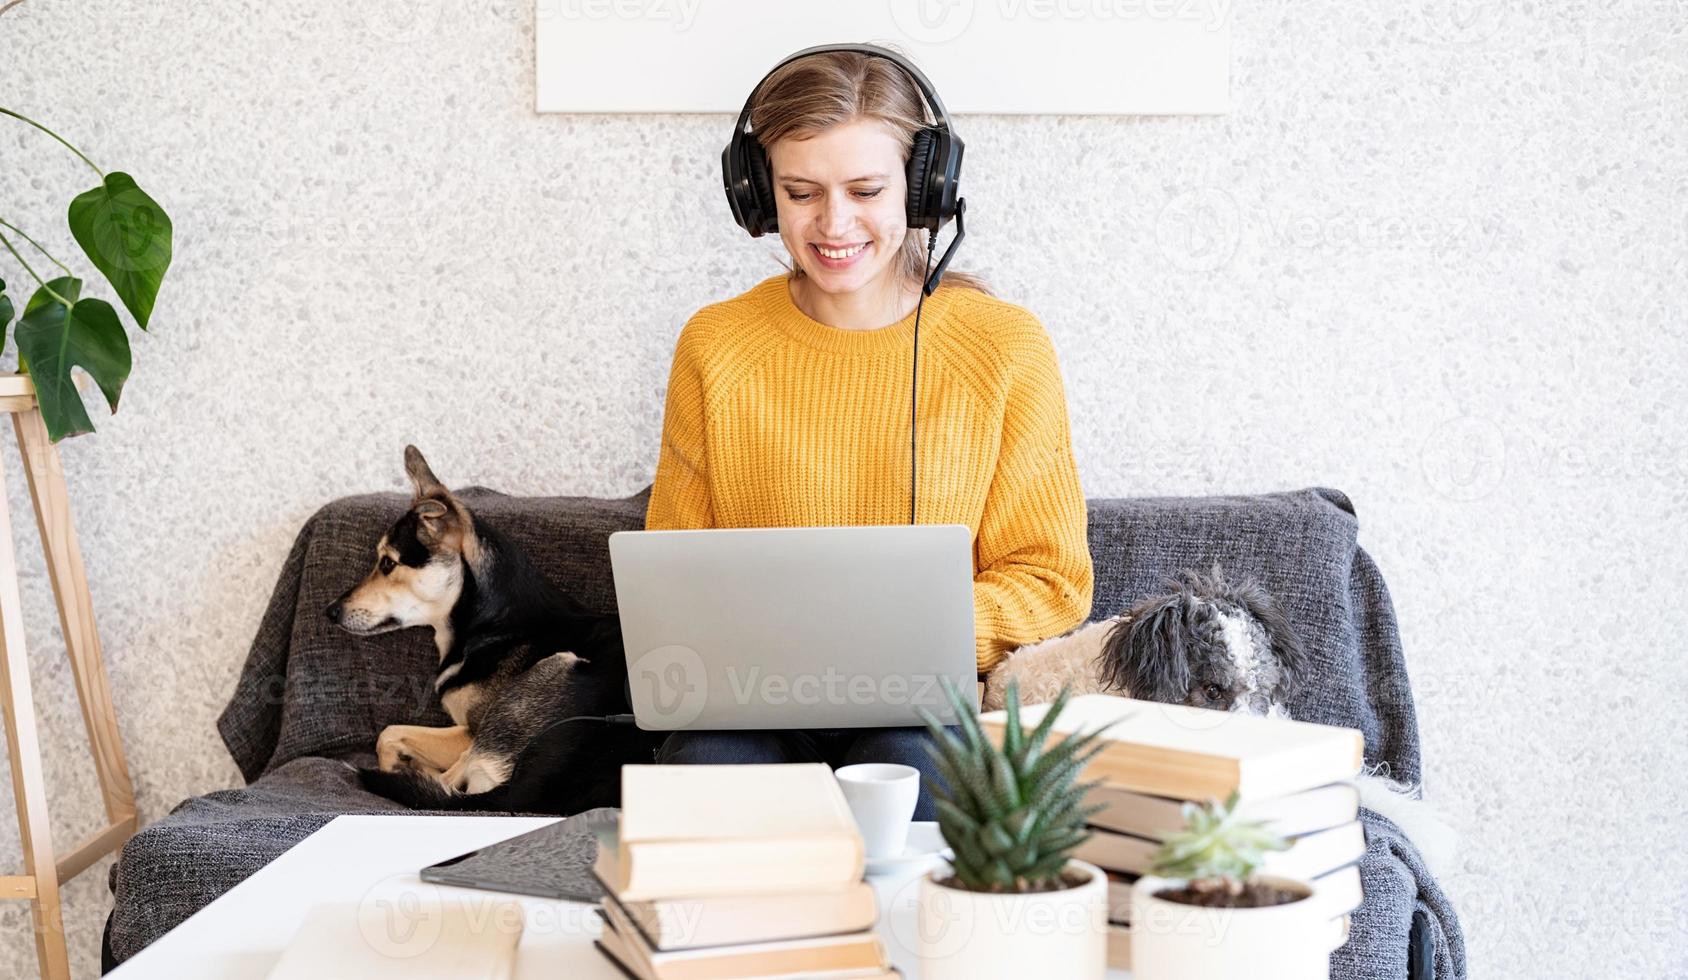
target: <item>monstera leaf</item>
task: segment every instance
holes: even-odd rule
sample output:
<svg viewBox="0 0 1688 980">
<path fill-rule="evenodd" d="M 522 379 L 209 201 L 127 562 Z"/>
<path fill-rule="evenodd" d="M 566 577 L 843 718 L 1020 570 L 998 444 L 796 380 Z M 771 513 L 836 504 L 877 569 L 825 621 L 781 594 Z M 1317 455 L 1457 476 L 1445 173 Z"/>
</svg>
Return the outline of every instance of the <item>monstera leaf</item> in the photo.
<svg viewBox="0 0 1688 980">
<path fill-rule="evenodd" d="M 93 426 L 70 374 L 72 366 L 80 366 L 92 377 L 105 396 L 111 411 L 116 411 L 121 390 L 132 368 L 128 338 L 112 306 L 103 300 L 80 297 L 81 280 L 68 276 L 50 281 L 32 296 L 17 324 L 16 337 L 20 358 L 26 360 L 50 439 L 55 442 L 65 436 L 93 432 Z M 72 304 L 67 307 L 53 293 Z"/>
<path fill-rule="evenodd" d="M 0 351 L 4 350 L 6 331 L 14 313 L 14 308 L 10 297 L 5 294 L 5 281 L 0 278 Z"/>
<path fill-rule="evenodd" d="M 102 185 L 77 196 L 69 206 L 68 220 L 72 234 L 90 260 L 109 281 L 137 323 L 146 330 L 163 275 L 171 261 L 173 225 L 164 210 L 124 172 L 106 173 Z"/>
</svg>

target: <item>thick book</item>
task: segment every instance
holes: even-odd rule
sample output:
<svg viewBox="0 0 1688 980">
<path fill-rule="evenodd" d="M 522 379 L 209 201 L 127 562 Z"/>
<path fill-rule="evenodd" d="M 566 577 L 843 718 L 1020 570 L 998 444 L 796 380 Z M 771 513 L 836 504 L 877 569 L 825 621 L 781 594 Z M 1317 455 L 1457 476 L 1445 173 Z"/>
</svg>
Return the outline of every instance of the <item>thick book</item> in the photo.
<svg viewBox="0 0 1688 980">
<path fill-rule="evenodd" d="M 1352 780 L 1363 764 L 1363 734 L 1355 729 L 1130 699 L 1112 695 L 1092 694 L 1072 698 L 1051 729 L 1058 738 L 1105 727 L 1101 750 L 1085 769 L 1083 778 L 1139 793 L 1182 799 L 1225 798 L 1234 791 L 1245 799 L 1283 796 L 1335 782 Z M 982 714 L 979 720 L 989 736 L 1000 746 L 1005 711 Z M 1021 708 L 1021 720 L 1029 727 L 1041 721 L 1049 705 L 1034 705 Z"/>
<path fill-rule="evenodd" d="M 884 976 L 891 970 L 881 939 L 872 931 L 783 942 L 742 944 L 673 951 L 654 950 L 611 901 L 598 908 L 605 925 L 598 941 L 600 948 L 625 971 L 644 980 L 756 980 L 779 977 L 849 978 Z"/>
<path fill-rule="evenodd" d="M 667 898 L 843 890 L 863 878 L 865 847 L 831 769 L 822 763 L 718 766 L 624 766 L 622 770 L 622 810 L 615 844 L 600 847 L 600 860 L 593 870 L 624 903 Z"/>
<path fill-rule="evenodd" d="M 1240 800 L 1237 813 L 1242 819 L 1263 821 L 1275 832 L 1284 836 L 1295 836 L 1329 828 L 1358 819 L 1359 793 L 1352 783 L 1334 783 L 1285 796 L 1262 799 Z M 1159 840 L 1185 828 L 1182 810 L 1185 800 L 1145 794 L 1105 785 L 1094 788 L 1087 795 L 1086 804 L 1101 804 L 1105 808 L 1088 819 L 1091 824 L 1104 829 Z"/>
<path fill-rule="evenodd" d="M 1359 860 L 1366 850 L 1362 824 L 1352 822 L 1290 839 L 1288 850 L 1265 853 L 1259 870 L 1261 874 L 1279 876 L 1301 881 L 1308 881 Z M 1105 870 L 1134 875 L 1149 874 L 1154 854 L 1161 846 L 1160 842 L 1125 834 L 1093 829 L 1090 837 L 1074 850 L 1074 857 L 1092 863 Z"/>
<path fill-rule="evenodd" d="M 651 948 L 664 951 L 723 945 L 765 942 L 866 931 L 875 925 L 878 909 L 872 886 L 859 881 L 843 890 L 769 895 L 668 899 L 622 902 L 611 892 L 605 895 L 604 904 L 617 903 L 620 912 Z"/>
<path fill-rule="evenodd" d="M 447 897 L 439 902 L 423 900 L 405 916 L 395 916 L 391 902 L 327 903 L 314 905 L 268 975 L 268 980 L 321 980 L 329 977 L 390 978 L 408 980 L 506 980 L 514 974 L 516 952 L 526 918 L 521 905 L 512 901 Z"/>
</svg>

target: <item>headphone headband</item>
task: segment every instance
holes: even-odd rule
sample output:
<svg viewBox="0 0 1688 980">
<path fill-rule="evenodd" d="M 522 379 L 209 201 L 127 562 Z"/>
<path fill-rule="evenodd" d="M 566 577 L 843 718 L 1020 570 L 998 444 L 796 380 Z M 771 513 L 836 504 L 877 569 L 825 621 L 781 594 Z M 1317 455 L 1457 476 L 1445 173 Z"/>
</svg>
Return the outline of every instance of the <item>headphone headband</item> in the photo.
<svg viewBox="0 0 1688 980">
<path fill-rule="evenodd" d="M 791 54 L 773 67 L 754 86 L 738 117 L 734 133 L 735 140 L 743 135 L 757 94 L 769 77 L 787 64 L 812 55 L 836 52 L 852 52 L 886 59 L 901 67 L 912 79 L 921 92 L 933 114 L 936 128 L 948 131 L 950 127 L 948 114 L 934 87 L 922 72 L 910 61 L 896 52 L 874 45 L 855 43 L 814 45 Z"/>
</svg>

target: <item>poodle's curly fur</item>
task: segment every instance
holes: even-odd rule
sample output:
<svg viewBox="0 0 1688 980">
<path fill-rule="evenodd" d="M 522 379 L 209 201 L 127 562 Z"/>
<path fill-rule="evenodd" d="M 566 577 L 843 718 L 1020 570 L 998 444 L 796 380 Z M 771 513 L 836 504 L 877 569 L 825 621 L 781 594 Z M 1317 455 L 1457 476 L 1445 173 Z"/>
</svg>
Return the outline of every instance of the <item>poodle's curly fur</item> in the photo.
<svg viewBox="0 0 1688 980">
<path fill-rule="evenodd" d="M 1021 704 L 1049 703 L 1069 683 L 1073 694 L 1110 693 L 1142 699 L 1287 718 L 1286 703 L 1302 683 L 1310 661 L 1298 637 L 1267 591 L 1254 580 L 1229 581 L 1216 564 L 1208 575 L 1186 570 L 1169 583 L 1169 593 L 1144 600 L 1124 613 L 1080 626 L 1069 633 L 1013 650 L 988 676 L 982 700 L 983 711 L 1003 708 L 1008 681 L 1016 681 Z M 1416 844 L 1433 872 L 1443 875 L 1453 872 L 1459 837 L 1448 820 L 1423 799 L 1420 785 L 1397 783 L 1370 766 L 1354 778 L 1363 806 L 1384 815 Z"/>
<path fill-rule="evenodd" d="M 1017 683 L 1021 703 L 1050 702 L 1065 685 L 1075 694 L 1112 693 L 1140 699 L 1259 714 L 1285 714 L 1283 706 L 1296 691 L 1308 660 L 1301 642 L 1267 590 L 1253 579 L 1229 580 L 1216 564 L 1208 574 L 1186 569 L 1169 582 L 1166 594 L 1148 598 L 1119 615 L 1084 624 L 1069 633 L 1015 649 L 986 677 L 983 710 L 1002 708 L 1009 680 Z"/>
</svg>

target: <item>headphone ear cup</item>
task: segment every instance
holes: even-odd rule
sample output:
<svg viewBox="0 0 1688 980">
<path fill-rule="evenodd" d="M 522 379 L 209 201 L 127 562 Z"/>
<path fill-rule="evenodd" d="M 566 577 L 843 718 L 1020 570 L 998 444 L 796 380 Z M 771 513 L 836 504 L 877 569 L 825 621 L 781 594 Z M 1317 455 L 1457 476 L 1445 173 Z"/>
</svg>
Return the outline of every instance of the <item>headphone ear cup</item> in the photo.
<svg viewBox="0 0 1688 980">
<path fill-rule="evenodd" d="M 936 230 L 937 209 L 927 200 L 930 174 L 932 169 L 937 143 L 936 133 L 930 128 L 922 128 L 915 133 L 906 169 L 907 193 L 906 204 L 907 224 L 910 229 L 925 229 Z"/>
<path fill-rule="evenodd" d="M 753 134 L 747 134 L 745 138 L 747 143 L 746 171 L 762 233 L 776 232 L 778 228 L 776 203 L 771 180 L 771 175 L 765 151 Z"/>
</svg>

